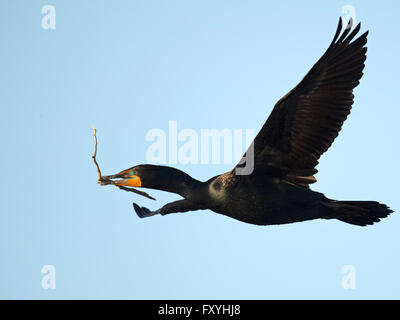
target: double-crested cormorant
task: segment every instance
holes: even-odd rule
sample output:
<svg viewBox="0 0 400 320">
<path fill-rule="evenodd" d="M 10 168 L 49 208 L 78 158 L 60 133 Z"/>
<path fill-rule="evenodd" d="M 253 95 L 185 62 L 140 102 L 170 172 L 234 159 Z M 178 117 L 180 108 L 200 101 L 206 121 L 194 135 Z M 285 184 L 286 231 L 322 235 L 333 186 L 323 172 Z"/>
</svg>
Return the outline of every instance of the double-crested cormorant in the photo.
<svg viewBox="0 0 400 320">
<path fill-rule="evenodd" d="M 315 182 L 316 166 L 320 157 L 331 145 L 341 129 L 343 123 L 349 114 L 353 101 L 353 89 L 359 84 L 366 58 L 367 31 L 353 41 L 360 29 L 360 23 L 352 30 L 352 19 L 342 32 L 342 19 L 340 19 L 334 38 L 327 50 L 296 87 L 279 100 L 252 144 L 254 171 L 248 175 L 238 175 L 235 170 L 243 166 L 243 160 L 231 171 L 212 178 L 205 182 L 198 181 L 182 171 L 170 167 L 144 164 L 132 167 L 115 175 L 102 177 L 107 184 L 112 184 L 122 187 L 142 187 L 172 192 L 181 195 L 184 199 L 169 203 L 155 211 L 151 211 L 134 203 L 134 208 L 139 217 L 147 217 L 159 214 L 164 215 L 172 213 L 207 209 L 249 223 L 259 225 L 271 225 L 297 222 L 319 218 L 328 219 L 337 219 L 347 223 L 362 226 L 372 224 L 387 216 L 393 211 L 385 205 L 374 201 L 340 201 L 328 199 L 321 193 L 310 190 L 309 185 Z"/>
</svg>

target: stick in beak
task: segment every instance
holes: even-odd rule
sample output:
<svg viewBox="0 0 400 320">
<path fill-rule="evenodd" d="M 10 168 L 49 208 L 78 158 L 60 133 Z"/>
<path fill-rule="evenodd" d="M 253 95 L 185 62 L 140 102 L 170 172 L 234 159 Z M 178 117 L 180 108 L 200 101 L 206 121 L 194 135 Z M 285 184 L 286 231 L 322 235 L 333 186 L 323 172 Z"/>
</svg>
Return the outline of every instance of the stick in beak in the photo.
<svg viewBox="0 0 400 320">
<path fill-rule="evenodd" d="M 94 134 L 95 146 L 94 153 L 92 156 L 92 158 L 95 164 L 97 171 L 98 174 L 98 178 L 97 183 L 101 185 L 114 185 L 120 189 L 125 191 L 132 192 L 153 200 L 157 200 L 156 199 L 152 197 L 145 192 L 137 190 L 133 188 L 134 187 L 130 188 L 119 184 L 125 183 L 127 179 L 126 179 L 119 174 L 116 175 L 102 176 L 101 171 L 96 159 L 97 153 L 97 141 L 96 130 L 97 129 L 93 128 Z M 113 180 L 111 179 L 124 179 L 122 180 Z M 131 183 L 132 186 L 135 183 Z"/>
</svg>

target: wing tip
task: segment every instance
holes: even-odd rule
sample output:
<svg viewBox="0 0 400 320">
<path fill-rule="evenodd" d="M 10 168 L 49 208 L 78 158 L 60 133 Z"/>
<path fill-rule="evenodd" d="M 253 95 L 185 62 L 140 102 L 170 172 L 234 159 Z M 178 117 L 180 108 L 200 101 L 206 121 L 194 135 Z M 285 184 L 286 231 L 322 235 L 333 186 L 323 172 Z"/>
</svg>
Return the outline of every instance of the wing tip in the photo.
<svg viewBox="0 0 400 320">
<path fill-rule="evenodd" d="M 361 27 L 361 22 L 357 22 L 359 23 L 353 28 L 354 24 L 354 20 L 353 17 L 350 17 L 348 23 L 347 21 L 346 27 L 343 28 L 343 17 L 339 17 L 339 23 L 333 40 L 329 48 L 341 43 L 346 44 L 350 44 L 350 43 L 358 33 L 360 31 Z M 367 38 L 369 31 L 370 30 L 367 30 L 360 36 L 356 39 L 364 38 Z M 350 31 L 351 29 L 354 29 L 350 32 Z"/>
</svg>

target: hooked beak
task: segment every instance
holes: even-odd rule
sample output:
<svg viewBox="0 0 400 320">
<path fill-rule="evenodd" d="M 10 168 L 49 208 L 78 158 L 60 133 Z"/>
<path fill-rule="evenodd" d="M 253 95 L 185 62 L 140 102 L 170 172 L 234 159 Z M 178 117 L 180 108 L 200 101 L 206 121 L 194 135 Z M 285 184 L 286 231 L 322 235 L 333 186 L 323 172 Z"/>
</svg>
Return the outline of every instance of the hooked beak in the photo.
<svg viewBox="0 0 400 320">
<path fill-rule="evenodd" d="M 101 181 L 99 181 L 101 185 L 106 185 L 110 184 L 118 186 L 135 187 L 140 187 L 142 186 L 140 177 L 139 177 L 135 175 L 129 175 L 129 173 L 122 171 L 124 172 L 119 173 L 115 175 L 103 176 L 102 177 Z"/>
<path fill-rule="evenodd" d="M 142 191 L 137 190 L 133 187 L 141 187 L 142 183 L 140 177 L 136 175 L 132 174 L 132 170 L 127 169 L 115 175 L 101 176 L 98 180 L 99 185 L 115 185 L 120 189 L 138 194 L 153 200 L 155 199 L 146 193 Z"/>
</svg>

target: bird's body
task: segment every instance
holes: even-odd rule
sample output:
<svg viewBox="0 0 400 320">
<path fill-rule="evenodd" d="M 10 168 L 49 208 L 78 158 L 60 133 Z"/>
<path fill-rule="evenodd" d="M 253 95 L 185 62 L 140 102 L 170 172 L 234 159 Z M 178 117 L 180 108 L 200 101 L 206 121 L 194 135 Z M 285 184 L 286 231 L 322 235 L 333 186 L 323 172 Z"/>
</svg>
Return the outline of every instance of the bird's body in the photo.
<svg viewBox="0 0 400 320">
<path fill-rule="evenodd" d="M 298 85 L 276 103 L 269 117 L 249 148 L 241 162 L 230 171 L 203 182 L 194 179 L 182 171 L 167 166 L 140 165 L 125 170 L 116 175 L 104 177 L 107 181 L 120 187 L 146 187 L 180 194 L 184 199 L 170 203 L 155 211 L 134 204 L 135 211 L 141 218 L 159 214 L 163 215 L 172 213 L 208 209 L 244 222 L 259 225 L 269 225 L 290 223 L 316 219 L 338 219 L 348 223 L 362 226 L 372 224 L 389 215 L 392 211 L 386 205 L 373 201 L 339 201 L 328 199 L 321 193 L 313 191 L 308 186 L 315 182 L 316 166 L 321 155 L 330 147 L 350 112 L 353 102 L 353 89 L 359 84 L 366 57 L 367 31 L 352 42 L 360 28 L 360 24 L 350 32 L 352 27 L 352 19 L 341 34 L 342 22 L 340 19 L 335 36 L 327 50 Z M 238 173 L 249 164 L 251 168 L 248 173 Z"/>
<path fill-rule="evenodd" d="M 205 187 L 208 193 L 209 199 L 209 206 L 211 210 L 234 218 L 244 222 L 260 225 L 264 225 L 281 224 L 321 218 L 321 207 L 320 203 L 325 198 L 322 194 L 302 188 L 287 182 L 267 175 L 263 176 L 253 175 L 236 175 L 232 170 L 207 182 Z"/>
</svg>

